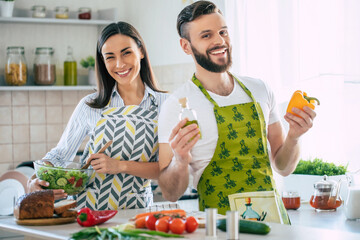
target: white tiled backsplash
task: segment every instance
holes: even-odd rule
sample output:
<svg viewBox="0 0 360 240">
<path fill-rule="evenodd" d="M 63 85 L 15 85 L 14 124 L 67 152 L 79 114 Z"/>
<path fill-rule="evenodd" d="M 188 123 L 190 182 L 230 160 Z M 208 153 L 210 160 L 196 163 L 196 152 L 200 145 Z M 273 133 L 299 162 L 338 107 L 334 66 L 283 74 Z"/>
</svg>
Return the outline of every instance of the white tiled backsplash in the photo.
<svg viewBox="0 0 360 240">
<path fill-rule="evenodd" d="M 79 91 L 0 91 L 0 175 L 6 171 L 14 168 L 23 161 L 35 160 L 43 158 L 46 153 L 57 144 L 75 107 L 81 99 L 93 91 L 86 91 L 83 90 Z M 194 71 L 193 64 L 175 64 L 177 65 L 157 66 L 154 67 L 154 71 L 159 83 L 161 89 L 171 92 L 186 81 L 190 79 Z M 88 139 L 85 139 L 80 149 L 83 149 Z"/>
</svg>

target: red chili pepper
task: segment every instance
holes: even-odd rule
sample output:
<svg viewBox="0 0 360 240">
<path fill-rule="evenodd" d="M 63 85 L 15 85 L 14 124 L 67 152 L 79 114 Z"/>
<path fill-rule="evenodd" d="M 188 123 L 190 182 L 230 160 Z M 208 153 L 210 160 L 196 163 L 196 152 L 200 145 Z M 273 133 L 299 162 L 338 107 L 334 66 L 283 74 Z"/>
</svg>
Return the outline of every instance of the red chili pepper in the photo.
<svg viewBox="0 0 360 240">
<path fill-rule="evenodd" d="M 88 208 L 83 208 L 79 210 L 78 209 L 77 222 L 82 226 L 89 227 L 103 223 L 115 216 L 117 212 L 117 210 L 106 210 L 98 211 L 92 210 Z"/>
</svg>

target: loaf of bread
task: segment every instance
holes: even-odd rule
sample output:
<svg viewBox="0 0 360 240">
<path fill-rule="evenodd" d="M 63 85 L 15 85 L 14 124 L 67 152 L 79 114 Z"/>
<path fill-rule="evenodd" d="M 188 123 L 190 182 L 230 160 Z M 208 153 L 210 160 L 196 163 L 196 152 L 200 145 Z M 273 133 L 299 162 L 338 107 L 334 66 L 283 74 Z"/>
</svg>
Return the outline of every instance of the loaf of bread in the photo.
<svg viewBox="0 0 360 240">
<path fill-rule="evenodd" d="M 45 218 L 49 218 L 53 217 L 54 211 L 54 195 L 52 190 L 43 190 L 29 193 L 21 196 L 17 201 L 14 210 L 14 216 L 18 219 L 28 219 Z"/>
</svg>

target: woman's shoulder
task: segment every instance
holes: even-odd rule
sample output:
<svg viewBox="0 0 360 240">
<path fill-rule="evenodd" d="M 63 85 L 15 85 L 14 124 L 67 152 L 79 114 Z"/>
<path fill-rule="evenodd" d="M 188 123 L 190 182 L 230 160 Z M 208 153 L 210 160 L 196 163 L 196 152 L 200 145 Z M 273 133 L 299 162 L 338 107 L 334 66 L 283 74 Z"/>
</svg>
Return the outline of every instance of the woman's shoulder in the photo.
<svg viewBox="0 0 360 240">
<path fill-rule="evenodd" d="M 164 102 L 165 102 L 165 100 L 171 95 L 168 93 L 154 91 L 153 94 L 154 92 L 154 97 L 156 98 L 160 105 Z"/>
</svg>

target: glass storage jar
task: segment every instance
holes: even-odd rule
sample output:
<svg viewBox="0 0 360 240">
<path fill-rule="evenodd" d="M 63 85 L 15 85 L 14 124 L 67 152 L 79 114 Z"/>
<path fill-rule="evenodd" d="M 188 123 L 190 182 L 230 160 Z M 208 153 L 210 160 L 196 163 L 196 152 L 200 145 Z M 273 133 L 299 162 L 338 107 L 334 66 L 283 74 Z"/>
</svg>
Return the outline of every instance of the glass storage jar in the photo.
<svg viewBox="0 0 360 240">
<path fill-rule="evenodd" d="M 299 208 L 301 204 L 301 200 L 299 195 L 298 192 L 294 191 L 284 191 L 282 194 L 282 200 L 286 209 L 288 210 L 293 209 L 291 210 L 295 210 Z"/>
<path fill-rule="evenodd" d="M 55 17 L 59 19 L 68 19 L 69 17 L 69 8 L 65 6 L 59 6 L 55 8 Z"/>
<path fill-rule="evenodd" d="M 35 18 L 45 18 L 46 14 L 46 7 L 42 5 L 36 5 L 32 7 L 32 17 Z"/>
<path fill-rule="evenodd" d="M 91 19 L 91 8 L 85 7 L 81 7 L 80 9 L 79 7 L 78 14 L 78 18 L 81 19 Z"/>
<path fill-rule="evenodd" d="M 15 86 L 21 86 L 26 84 L 27 80 L 27 66 L 24 54 L 25 52 L 24 47 L 20 46 L 9 46 L 7 49 L 7 59 L 5 67 L 5 81 L 8 85 Z"/>
<path fill-rule="evenodd" d="M 34 79 L 36 84 L 41 85 L 51 85 L 55 83 L 56 77 L 56 66 L 53 57 L 54 52 L 53 48 L 49 47 L 37 47 L 35 53 L 35 57 L 33 70 L 34 72 Z"/>
</svg>

